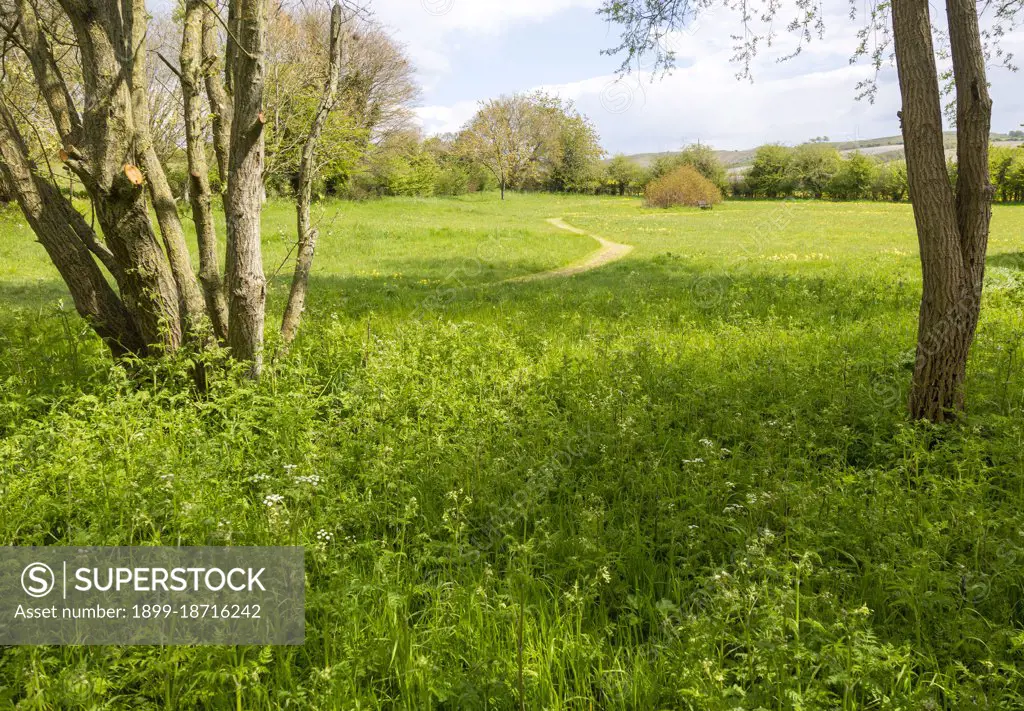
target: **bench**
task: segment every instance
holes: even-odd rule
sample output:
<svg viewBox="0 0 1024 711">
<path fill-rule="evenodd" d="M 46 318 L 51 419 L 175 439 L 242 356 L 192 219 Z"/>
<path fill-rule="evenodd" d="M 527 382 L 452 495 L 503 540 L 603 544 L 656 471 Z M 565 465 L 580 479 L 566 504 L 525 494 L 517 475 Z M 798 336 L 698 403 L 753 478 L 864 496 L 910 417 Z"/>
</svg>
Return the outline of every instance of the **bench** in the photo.
<svg viewBox="0 0 1024 711">
<path fill-rule="evenodd" d="M 697 204 L 698 208 L 702 210 L 711 210 L 714 206 L 706 201 L 699 201 Z"/>
</svg>

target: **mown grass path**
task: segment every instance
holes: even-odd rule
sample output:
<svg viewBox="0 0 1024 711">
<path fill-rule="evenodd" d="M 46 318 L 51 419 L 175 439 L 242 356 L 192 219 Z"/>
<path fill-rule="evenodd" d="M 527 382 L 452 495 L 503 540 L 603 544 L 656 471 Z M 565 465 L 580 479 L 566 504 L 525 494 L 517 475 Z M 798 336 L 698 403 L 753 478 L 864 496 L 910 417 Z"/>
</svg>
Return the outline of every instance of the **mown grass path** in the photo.
<svg viewBox="0 0 1024 711">
<path fill-rule="evenodd" d="M 594 234 L 568 224 L 560 218 L 548 218 L 546 222 L 558 228 L 594 239 L 600 244 L 600 249 L 587 256 L 585 259 L 563 267 L 547 271 L 513 278 L 505 281 L 507 283 L 521 283 L 551 279 L 568 277 L 596 269 L 607 264 L 623 258 L 633 250 L 633 246 L 613 242 Z"/>
</svg>

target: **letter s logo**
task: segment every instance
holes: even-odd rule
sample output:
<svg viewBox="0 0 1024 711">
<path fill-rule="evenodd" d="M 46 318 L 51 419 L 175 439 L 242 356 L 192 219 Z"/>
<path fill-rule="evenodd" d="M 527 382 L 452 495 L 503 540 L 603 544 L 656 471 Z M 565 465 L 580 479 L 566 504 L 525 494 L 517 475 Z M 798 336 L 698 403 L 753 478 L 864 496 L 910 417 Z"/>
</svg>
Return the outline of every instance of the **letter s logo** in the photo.
<svg viewBox="0 0 1024 711">
<path fill-rule="evenodd" d="M 55 577 L 51 568 L 47 565 L 40 562 L 36 562 L 28 565 L 23 571 L 21 578 L 21 583 L 24 590 L 29 596 L 36 598 L 42 598 L 49 594 L 53 589 L 55 582 Z"/>
</svg>

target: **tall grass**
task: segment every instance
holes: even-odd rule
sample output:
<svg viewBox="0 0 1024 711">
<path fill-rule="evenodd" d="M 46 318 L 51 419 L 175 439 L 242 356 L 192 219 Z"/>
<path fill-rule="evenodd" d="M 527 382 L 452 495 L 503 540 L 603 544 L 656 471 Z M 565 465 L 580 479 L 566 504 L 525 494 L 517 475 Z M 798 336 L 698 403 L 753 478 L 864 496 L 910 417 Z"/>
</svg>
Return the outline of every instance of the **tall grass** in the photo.
<svg viewBox="0 0 1024 711">
<path fill-rule="evenodd" d="M 319 259 L 305 330 L 289 357 L 274 357 L 261 384 L 248 384 L 215 355 L 212 392 L 200 399 L 190 390 L 186 355 L 168 364 L 111 364 L 81 322 L 54 304 L 61 290 L 34 247 L 7 244 L 20 262 L 0 283 L 0 537 L 9 545 L 304 545 L 307 549 L 307 642 L 302 648 L 9 648 L 0 653 L 0 709 L 343 709 L 364 708 L 455 709 L 1009 709 L 1023 706 L 1024 431 L 1022 211 L 997 207 L 984 316 L 970 370 L 968 418 L 956 427 L 907 424 L 903 414 L 919 291 L 912 217 L 907 206 L 729 202 L 712 212 L 646 210 L 633 200 L 514 196 L 505 206 L 492 199 L 331 205 L 342 213 Z M 593 247 L 585 239 L 545 226 L 551 215 L 638 249 L 626 260 L 569 280 L 499 285 L 502 278 L 571 261 Z M 267 269 L 288 250 L 271 235 Z M 269 231 L 288 214 L 283 205 L 268 214 Z"/>
</svg>

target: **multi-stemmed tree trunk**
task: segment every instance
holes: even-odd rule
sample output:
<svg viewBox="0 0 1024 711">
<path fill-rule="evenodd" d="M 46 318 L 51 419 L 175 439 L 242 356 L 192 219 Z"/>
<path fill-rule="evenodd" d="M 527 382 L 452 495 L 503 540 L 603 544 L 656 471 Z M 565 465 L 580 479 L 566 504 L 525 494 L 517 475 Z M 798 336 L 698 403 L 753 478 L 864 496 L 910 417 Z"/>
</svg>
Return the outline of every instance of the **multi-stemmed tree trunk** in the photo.
<svg viewBox="0 0 1024 711">
<path fill-rule="evenodd" d="M 197 280 L 175 202 L 151 135 L 146 41 L 148 20 L 144 0 L 0 0 L 0 31 L 6 51 L 17 50 L 14 59 L 29 67 L 52 121 L 52 132 L 63 147 L 59 157 L 87 191 L 103 236 L 102 240 L 46 175 L 39 175 L 9 94 L 0 99 L 0 172 L 69 288 L 78 311 L 117 354 L 149 355 L 172 352 L 189 340 L 201 346 L 208 342 L 207 321 L 218 339 L 228 344 L 236 357 L 250 361 L 253 376 L 260 374 L 266 292 L 261 250 L 263 135 L 263 92 L 266 0 L 229 0 L 226 62 L 221 62 L 216 14 L 204 0 L 186 2 L 180 64 L 192 212 L 197 228 L 200 262 Z M 224 199 L 227 229 L 226 281 L 221 279 L 212 209 L 213 196 L 205 151 L 206 132 L 203 88 L 212 114 L 212 136 L 220 178 L 228 184 Z M 74 40 L 73 47 L 52 47 L 45 26 L 69 24 Z M 80 81 L 70 85 L 65 76 L 80 75 Z M 117 288 L 112 287 L 101 267 L 105 267 Z"/>
<path fill-rule="evenodd" d="M 14 118 L 6 106 L 0 104 L 0 171 L 18 202 L 28 222 L 67 284 L 78 313 L 90 320 L 96 331 L 116 355 L 145 351 L 146 342 L 124 304 L 107 281 L 83 237 L 74 227 L 92 232 L 88 225 L 71 215 L 66 201 L 53 185 L 33 174 L 25 158 L 28 149 L 19 133 Z M 103 256 L 103 263 L 116 269 L 114 257 L 96 240 L 95 247 Z"/>
<path fill-rule="evenodd" d="M 969 353 L 979 319 L 991 210 L 988 156 L 992 101 L 989 97 L 976 4 L 971 0 L 947 0 L 947 16 L 954 77 L 957 89 L 956 112 L 958 175 L 955 191 L 948 180 L 942 131 L 941 103 L 928 0 L 895 0 L 891 6 L 896 57 L 903 103 L 902 118 L 909 186 L 918 233 L 924 282 L 920 312 L 917 354 L 909 406 L 912 417 L 941 422 L 954 416 L 964 408 L 963 387 Z"/>
<path fill-rule="evenodd" d="M 869 29 L 878 29 L 887 11 L 891 17 L 896 60 L 903 103 L 901 115 L 910 192 L 919 240 L 924 283 L 920 310 L 917 354 L 909 403 L 911 417 L 939 422 L 955 418 L 965 407 L 963 388 L 969 354 L 979 320 L 992 199 L 988 162 L 988 149 L 992 106 L 986 78 L 984 49 L 979 25 L 978 6 L 974 0 L 947 0 L 946 11 L 950 52 L 956 89 L 956 113 L 958 177 L 955 189 L 948 180 L 943 139 L 941 96 L 928 0 L 894 0 L 890 3 L 873 3 Z M 659 53 L 658 64 L 671 65 L 672 55 L 662 52 L 664 34 L 683 29 L 696 13 L 713 5 L 709 0 L 606 0 L 602 11 L 609 20 L 623 25 L 622 43 L 614 50 L 628 54 L 625 66 L 643 52 Z M 751 33 L 749 19 L 738 56 L 748 63 L 762 37 Z M 807 13 L 791 25 L 799 31 L 810 26 L 824 11 L 819 5 L 807 5 Z M 780 5 L 772 4 L 762 19 L 771 22 Z M 1000 12 L 1014 12 L 1015 3 L 1007 3 Z"/>
<path fill-rule="evenodd" d="M 171 262 L 165 254 L 151 224 L 144 175 L 137 166 L 147 157 L 148 129 L 139 125 L 137 93 L 133 88 L 141 52 L 135 50 L 145 31 L 134 18 L 135 6 L 124 7 L 114 2 L 87 2 L 83 0 L 60 0 L 60 6 L 72 26 L 78 48 L 85 100 L 81 119 L 67 89 L 61 98 L 50 103 L 56 126 L 81 124 L 80 133 L 74 129 L 59 134 L 64 147 L 61 156 L 68 168 L 82 181 L 90 195 L 106 242 L 122 267 L 119 288 L 127 309 L 134 317 L 146 343 L 174 350 L 182 343 L 190 302 L 180 294 L 178 283 L 186 283 L 190 275 L 181 273 L 176 280 Z M 53 75 L 60 75 L 52 52 L 40 30 L 35 43 L 43 57 L 32 65 L 39 80 L 37 65 L 53 65 Z M 172 234 L 167 241 L 177 249 Z M 34 12 L 26 7 L 23 18 Z"/>
</svg>

